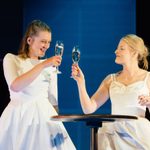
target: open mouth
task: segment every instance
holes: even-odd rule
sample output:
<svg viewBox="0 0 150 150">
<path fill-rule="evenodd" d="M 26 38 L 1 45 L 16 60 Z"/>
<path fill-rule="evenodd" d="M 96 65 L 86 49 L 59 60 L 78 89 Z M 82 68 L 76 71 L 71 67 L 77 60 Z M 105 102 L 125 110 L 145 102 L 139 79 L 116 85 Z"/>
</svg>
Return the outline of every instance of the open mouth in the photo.
<svg viewBox="0 0 150 150">
<path fill-rule="evenodd" d="M 43 54 L 44 52 L 45 54 L 46 50 L 41 48 L 40 50 Z"/>
<path fill-rule="evenodd" d="M 45 54 L 46 50 L 41 48 L 40 51 L 40 56 L 42 56 L 42 58 Z"/>
</svg>

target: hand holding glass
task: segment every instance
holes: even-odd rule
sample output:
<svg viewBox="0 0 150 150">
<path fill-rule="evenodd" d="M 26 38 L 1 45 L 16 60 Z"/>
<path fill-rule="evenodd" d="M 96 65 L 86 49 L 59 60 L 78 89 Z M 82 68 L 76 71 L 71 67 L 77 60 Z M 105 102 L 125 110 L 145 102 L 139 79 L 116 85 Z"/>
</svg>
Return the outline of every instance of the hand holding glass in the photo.
<svg viewBox="0 0 150 150">
<path fill-rule="evenodd" d="M 55 50 L 55 55 L 58 55 L 62 57 L 64 49 L 64 45 L 62 41 L 56 41 Z M 60 72 L 57 66 L 56 68 L 56 72 L 57 74 L 61 74 L 61 70 Z"/>
</svg>

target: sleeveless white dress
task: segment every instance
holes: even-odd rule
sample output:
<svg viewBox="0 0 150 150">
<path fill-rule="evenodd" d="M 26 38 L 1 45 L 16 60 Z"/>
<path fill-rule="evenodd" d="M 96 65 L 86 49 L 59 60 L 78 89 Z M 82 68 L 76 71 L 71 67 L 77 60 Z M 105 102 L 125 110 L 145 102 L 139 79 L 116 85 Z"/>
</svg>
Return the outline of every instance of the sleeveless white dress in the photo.
<svg viewBox="0 0 150 150">
<path fill-rule="evenodd" d="M 144 81 L 138 81 L 127 86 L 117 81 L 116 80 L 116 75 L 112 74 L 113 81 L 112 82 L 109 89 L 111 102 L 112 106 L 112 114 L 119 115 L 131 115 L 138 116 L 138 120 L 122 121 L 118 121 L 111 123 L 104 123 L 102 128 L 99 128 L 98 135 L 98 149 L 101 150 L 150 150 L 150 123 L 145 117 L 146 106 L 140 106 L 138 103 L 138 96 L 141 95 L 149 95 L 149 91 L 146 82 L 150 73 L 148 72 L 146 77 Z"/>
<path fill-rule="evenodd" d="M 8 53 L 4 58 L 3 63 L 4 69 L 4 73 L 8 86 L 10 93 L 10 101 L 8 105 L 3 112 L 0 119 L 0 150 L 76 150 L 76 149 L 67 132 L 64 126 L 61 122 L 50 121 L 50 117 L 57 114 L 57 113 L 52 105 L 57 105 L 57 76 L 54 72 L 55 68 L 51 67 L 44 69 L 38 77 L 29 85 L 20 92 L 14 92 L 10 89 L 10 85 L 13 80 L 18 76 L 30 70 L 30 69 L 39 62 L 34 62 L 30 59 L 21 60 L 18 56 Z"/>
</svg>

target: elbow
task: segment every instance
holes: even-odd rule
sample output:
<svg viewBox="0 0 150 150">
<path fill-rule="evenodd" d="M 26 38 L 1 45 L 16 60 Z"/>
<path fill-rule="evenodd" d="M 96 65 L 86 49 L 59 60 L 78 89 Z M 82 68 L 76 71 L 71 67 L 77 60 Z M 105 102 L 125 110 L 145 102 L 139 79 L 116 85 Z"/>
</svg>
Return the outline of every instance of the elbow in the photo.
<svg viewBox="0 0 150 150">
<path fill-rule="evenodd" d="M 13 84 L 10 85 L 10 90 L 14 92 L 20 92 L 20 89 L 16 86 Z"/>
<path fill-rule="evenodd" d="M 10 87 L 10 90 L 14 92 L 19 92 L 20 90 L 16 88 L 12 87 Z"/>
<path fill-rule="evenodd" d="M 82 109 L 84 114 L 91 114 L 95 112 L 94 110 L 86 109 Z"/>
<path fill-rule="evenodd" d="M 87 115 L 90 114 L 91 114 L 91 113 L 84 111 L 82 112 Z"/>
<path fill-rule="evenodd" d="M 91 101 L 90 105 L 85 105 L 83 106 L 82 104 L 82 109 L 84 114 L 90 114 L 94 113 L 97 109 L 96 105 L 94 105 Z"/>
</svg>

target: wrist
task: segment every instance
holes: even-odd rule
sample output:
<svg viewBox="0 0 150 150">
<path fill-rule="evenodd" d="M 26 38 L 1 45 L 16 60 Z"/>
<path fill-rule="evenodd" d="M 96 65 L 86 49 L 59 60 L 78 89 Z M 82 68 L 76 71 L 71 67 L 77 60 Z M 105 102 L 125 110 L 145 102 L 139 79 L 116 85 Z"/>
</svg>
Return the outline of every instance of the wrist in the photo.
<svg viewBox="0 0 150 150">
<path fill-rule="evenodd" d="M 46 68 L 48 66 L 46 60 L 42 61 L 40 64 L 42 69 Z"/>
<path fill-rule="evenodd" d="M 80 90 L 81 89 L 86 87 L 85 82 L 85 80 L 81 80 L 83 81 L 78 81 L 77 84 Z"/>
<path fill-rule="evenodd" d="M 42 62 L 37 65 L 36 66 L 40 72 L 41 71 L 45 68 L 45 67 L 44 63 Z"/>
</svg>

